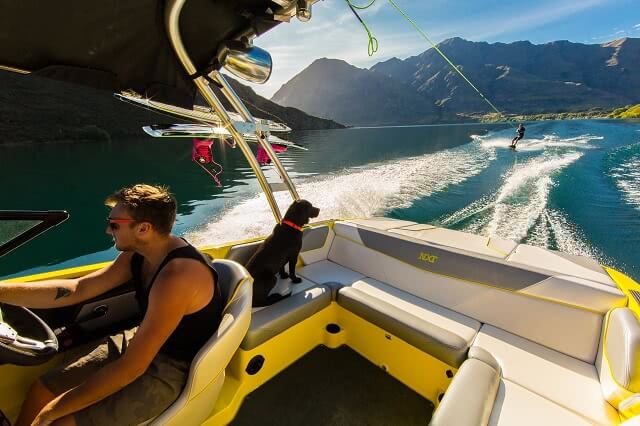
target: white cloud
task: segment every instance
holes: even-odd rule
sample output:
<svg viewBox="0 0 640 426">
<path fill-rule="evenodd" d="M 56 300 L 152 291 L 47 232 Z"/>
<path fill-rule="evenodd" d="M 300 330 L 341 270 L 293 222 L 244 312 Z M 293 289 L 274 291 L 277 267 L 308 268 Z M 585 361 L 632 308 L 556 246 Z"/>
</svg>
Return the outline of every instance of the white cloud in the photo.
<svg viewBox="0 0 640 426">
<path fill-rule="evenodd" d="M 473 40 L 481 40 L 490 39 L 500 35 L 515 32 L 520 32 L 526 29 L 530 29 L 542 26 L 549 23 L 563 19 L 575 14 L 600 5 L 607 2 L 607 0 L 584 0 L 586 1 L 571 3 L 557 3 L 553 2 L 539 3 L 536 9 L 531 8 L 526 11 L 526 19 L 518 19 L 511 14 L 502 16 L 496 16 L 494 19 L 484 20 L 483 28 L 491 28 L 490 30 L 479 33 L 471 37 Z"/>
</svg>

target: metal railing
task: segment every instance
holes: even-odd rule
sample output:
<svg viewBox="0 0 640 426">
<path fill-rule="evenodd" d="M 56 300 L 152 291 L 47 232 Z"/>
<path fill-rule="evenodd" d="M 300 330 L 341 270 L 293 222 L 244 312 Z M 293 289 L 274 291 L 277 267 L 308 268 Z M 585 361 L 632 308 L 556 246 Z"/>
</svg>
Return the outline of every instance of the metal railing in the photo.
<svg viewBox="0 0 640 426">
<path fill-rule="evenodd" d="M 194 83 L 206 101 L 220 118 L 224 127 L 230 132 L 255 174 L 268 202 L 276 221 L 280 223 L 282 215 L 274 197 L 272 189 L 253 153 L 241 133 L 234 125 L 229 115 L 220 101 L 213 91 L 205 77 L 201 76 L 194 79 Z M 210 74 L 222 87 L 222 92 L 236 110 L 248 123 L 253 125 L 260 144 L 270 157 L 278 172 L 288 188 L 294 200 L 300 199 L 290 178 L 268 142 L 263 132 L 256 128 L 254 119 L 230 85 L 218 71 L 214 71 Z M 165 23 L 168 35 L 177 56 L 188 75 L 194 75 L 198 71 L 195 67 L 184 46 L 180 32 L 179 23 L 179 17 L 186 0 L 168 0 L 165 12 Z"/>
</svg>

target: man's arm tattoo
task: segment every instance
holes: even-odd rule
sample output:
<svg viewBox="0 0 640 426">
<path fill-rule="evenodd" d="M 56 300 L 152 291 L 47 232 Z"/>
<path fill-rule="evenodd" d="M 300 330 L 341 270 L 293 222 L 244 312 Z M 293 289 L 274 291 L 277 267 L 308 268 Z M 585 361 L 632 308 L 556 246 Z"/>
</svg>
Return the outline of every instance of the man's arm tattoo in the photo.
<svg viewBox="0 0 640 426">
<path fill-rule="evenodd" d="M 55 300 L 62 298 L 67 297 L 73 292 L 67 288 L 59 287 L 57 289 L 56 297 L 55 295 Z"/>
</svg>

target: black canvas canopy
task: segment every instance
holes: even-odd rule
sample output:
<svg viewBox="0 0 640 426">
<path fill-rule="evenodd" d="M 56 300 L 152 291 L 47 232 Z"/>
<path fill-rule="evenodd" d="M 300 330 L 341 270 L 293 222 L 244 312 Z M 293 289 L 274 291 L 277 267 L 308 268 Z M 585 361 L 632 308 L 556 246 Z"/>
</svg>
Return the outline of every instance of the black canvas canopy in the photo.
<svg viewBox="0 0 640 426">
<path fill-rule="evenodd" d="M 165 29 L 165 0 L 68 0 L 54 1 L 32 0 L 0 0 L 0 65 L 28 71 L 34 74 L 92 86 L 115 92 L 130 89 L 157 100 L 181 106 L 192 107 L 195 91 L 195 87 L 174 53 Z M 187 0 L 180 17 L 181 34 L 186 49 L 198 70 L 206 68 L 211 62 L 221 41 L 234 39 L 250 30 L 258 36 L 279 24 L 273 18 L 273 11 L 281 7 L 269 0 Z"/>
</svg>

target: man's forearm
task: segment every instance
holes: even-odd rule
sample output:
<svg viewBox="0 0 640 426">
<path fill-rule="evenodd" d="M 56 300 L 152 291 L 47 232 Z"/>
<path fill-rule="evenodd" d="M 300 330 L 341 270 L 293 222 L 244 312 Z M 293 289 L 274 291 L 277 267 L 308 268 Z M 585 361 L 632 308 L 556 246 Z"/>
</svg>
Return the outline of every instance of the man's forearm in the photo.
<svg viewBox="0 0 640 426">
<path fill-rule="evenodd" d="M 62 279 L 58 280 L 52 280 L 30 283 L 12 283 L 0 282 L 0 302 L 31 308 L 52 308 L 70 305 L 77 303 L 75 295 L 77 287 L 77 280 L 73 279 Z"/>
</svg>

